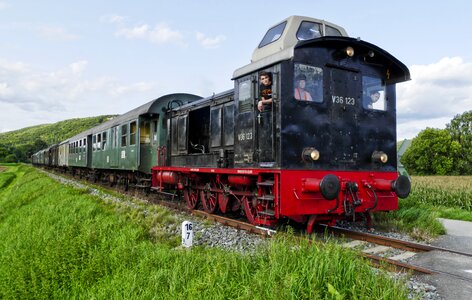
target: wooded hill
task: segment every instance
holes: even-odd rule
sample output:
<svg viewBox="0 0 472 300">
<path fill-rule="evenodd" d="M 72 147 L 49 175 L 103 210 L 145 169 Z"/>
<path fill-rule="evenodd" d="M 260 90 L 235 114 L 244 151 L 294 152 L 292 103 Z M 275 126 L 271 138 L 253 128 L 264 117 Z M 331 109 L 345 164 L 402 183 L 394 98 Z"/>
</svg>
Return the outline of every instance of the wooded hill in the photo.
<svg viewBox="0 0 472 300">
<path fill-rule="evenodd" d="M 98 125 L 113 118 L 116 115 L 103 115 L 94 117 L 70 119 L 51 124 L 46 124 L 29 127 L 5 133 L 0 133 L 0 162 L 29 162 L 31 155 L 36 152 L 49 146 L 67 139 L 83 131 Z"/>
</svg>

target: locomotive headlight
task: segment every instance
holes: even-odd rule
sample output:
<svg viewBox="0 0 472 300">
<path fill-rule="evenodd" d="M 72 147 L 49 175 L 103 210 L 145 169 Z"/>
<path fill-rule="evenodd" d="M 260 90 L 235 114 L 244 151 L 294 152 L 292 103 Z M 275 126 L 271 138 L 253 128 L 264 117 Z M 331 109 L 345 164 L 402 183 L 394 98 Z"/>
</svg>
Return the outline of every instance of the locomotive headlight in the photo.
<svg viewBox="0 0 472 300">
<path fill-rule="evenodd" d="M 382 151 L 374 151 L 372 155 L 372 161 L 375 162 L 380 162 L 385 164 L 388 160 L 388 155 Z"/>
<path fill-rule="evenodd" d="M 310 147 L 311 148 L 305 148 L 302 153 L 302 159 L 307 162 L 314 161 L 318 160 L 320 158 L 320 154 L 319 151 L 314 148 Z"/>
<path fill-rule="evenodd" d="M 345 51 L 346 55 L 350 57 L 354 56 L 354 49 L 352 47 L 348 46 L 349 47 L 345 48 Z"/>
</svg>

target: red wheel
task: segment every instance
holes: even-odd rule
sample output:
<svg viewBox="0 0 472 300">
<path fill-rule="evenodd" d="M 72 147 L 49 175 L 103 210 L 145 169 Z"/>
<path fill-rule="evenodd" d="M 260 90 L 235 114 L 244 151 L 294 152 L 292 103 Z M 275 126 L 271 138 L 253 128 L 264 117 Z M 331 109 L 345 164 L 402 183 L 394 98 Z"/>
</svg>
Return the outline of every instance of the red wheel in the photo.
<svg viewBox="0 0 472 300">
<path fill-rule="evenodd" d="M 184 190 L 184 198 L 189 209 L 194 209 L 197 207 L 198 201 L 198 191 L 191 188 L 189 188 Z"/>
<path fill-rule="evenodd" d="M 213 191 L 210 190 L 210 187 L 206 187 L 206 189 L 201 191 L 200 193 L 201 199 L 205 212 L 210 213 L 214 213 L 216 210 L 218 206 L 218 200 L 217 193 Z"/>
<path fill-rule="evenodd" d="M 246 196 L 243 196 L 242 198 L 242 202 L 244 209 L 244 210 L 246 217 L 251 224 L 256 224 L 255 222 L 257 214 L 257 209 L 255 201 L 255 198 L 250 198 Z"/>
</svg>

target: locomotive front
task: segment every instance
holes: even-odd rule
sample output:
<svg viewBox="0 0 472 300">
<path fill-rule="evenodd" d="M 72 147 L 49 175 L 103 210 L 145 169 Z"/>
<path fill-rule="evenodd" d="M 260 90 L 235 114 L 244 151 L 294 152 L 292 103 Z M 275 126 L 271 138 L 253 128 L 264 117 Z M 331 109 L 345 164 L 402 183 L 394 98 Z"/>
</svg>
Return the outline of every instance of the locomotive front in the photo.
<svg viewBox="0 0 472 300">
<path fill-rule="evenodd" d="M 288 100 L 280 102 L 281 110 L 281 166 L 285 171 L 281 175 L 281 180 L 288 188 L 282 190 L 280 210 L 285 215 L 310 215 L 310 223 L 326 220 L 331 222 L 338 218 L 350 217 L 355 218 L 356 213 L 364 215 L 370 219 L 369 212 L 395 210 L 398 205 L 398 197 L 406 197 L 410 190 L 409 178 L 402 176 L 398 177 L 396 155 L 396 103 L 395 84 L 409 78 L 408 69 L 391 55 L 379 48 L 366 42 L 346 37 L 323 37 L 309 41 L 301 42 L 295 47 L 293 60 L 287 66 L 288 71 L 286 75 L 294 79 L 281 90 Z M 311 100 L 303 99 L 303 92 L 310 95 Z"/>
<path fill-rule="evenodd" d="M 308 222 L 309 233 L 314 223 L 322 222 L 332 224 L 339 219 L 352 218 L 361 215 L 370 222 L 370 212 L 395 210 L 398 206 L 398 197 L 407 197 L 411 188 L 409 178 L 398 175 L 396 157 L 396 103 L 395 84 L 410 79 L 407 67 L 383 49 L 359 39 L 350 38 L 339 26 L 315 19 L 293 16 L 269 30 L 253 56 L 253 63 L 235 72 L 236 83 L 235 96 L 239 110 L 237 117 L 236 134 L 243 137 L 235 146 L 235 166 L 256 166 L 260 168 L 273 168 L 276 186 L 265 190 L 258 186 L 258 200 L 252 203 L 257 215 L 257 208 L 272 209 L 276 218 L 287 217 L 300 222 Z M 254 79 L 262 70 L 273 75 L 271 115 L 263 112 L 244 113 L 244 84 L 250 70 Z M 245 132 L 254 132 L 255 142 L 250 143 L 244 140 Z M 266 203 L 269 197 L 271 204 Z M 244 160 L 254 154 L 249 160 Z"/>
</svg>

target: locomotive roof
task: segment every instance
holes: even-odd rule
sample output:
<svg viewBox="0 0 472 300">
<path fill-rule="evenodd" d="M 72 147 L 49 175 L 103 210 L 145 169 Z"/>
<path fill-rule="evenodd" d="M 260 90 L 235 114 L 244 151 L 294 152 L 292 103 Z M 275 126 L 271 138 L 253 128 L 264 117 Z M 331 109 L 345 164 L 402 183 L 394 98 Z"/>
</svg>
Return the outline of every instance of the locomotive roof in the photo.
<svg viewBox="0 0 472 300">
<path fill-rule="evenodd" d="M 348 35 L 344 28 L 324 20 L 302 16 L 291 16 L 286 19 L 269 28 L 257 48 L 254 50 L 250 64 L 236 70 L 233 75 L 233 78 L 237 78 L 251 72 L 280 61 L 289 59 L 293 57 L 294 49 L 299 41 L 310 40 L 325 36 L 343 36 L 347 37 Z"/>
<path fill-rule="evenodd" d="M 148 102 L 126 113 L 116 117 L 110 120 L 92 128 L 82 132 L 75 136 L 70 138 L 69 140 L 74 140 L 82 138 L 88 135 L 100 132 L 112 127 L 122 124 L 129 121 L 137 119 L 139 116 L 147 114 L 158 113 L 159 106 L 163 103 L 167 103 L 173 100 L 190 100 L 201 99 L 201 97 L 196 95 L 184 93 L 176 93 L 163 96 Z"/>
<path fill-rule="evenodd" d="M 205 104 L 215 100 L 218 100 L 223 98 L 232 96 L 234 92 L 234 88 L 217 94 L 212 94 L 214 95 L 186 104 L 175 108 L 171 111 L 179 111 L 188 109 L 192 109 L 194 107 L 198 107 L 205 106 Z"/>
</svg>

